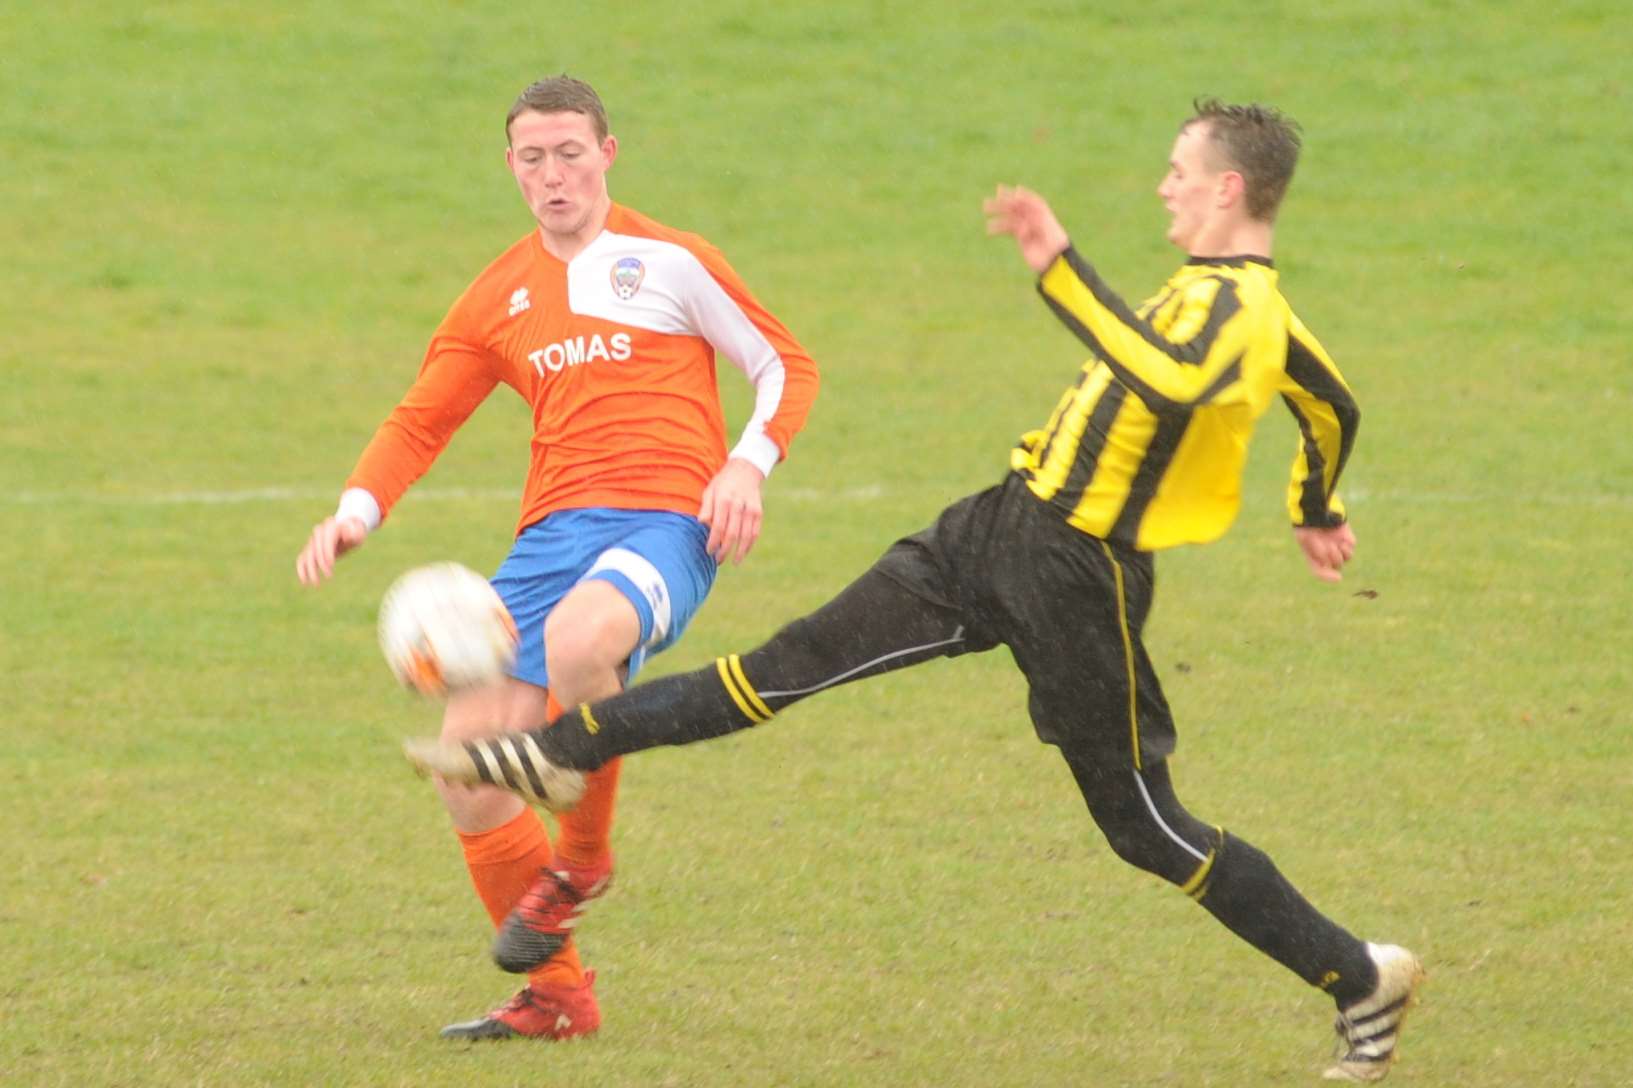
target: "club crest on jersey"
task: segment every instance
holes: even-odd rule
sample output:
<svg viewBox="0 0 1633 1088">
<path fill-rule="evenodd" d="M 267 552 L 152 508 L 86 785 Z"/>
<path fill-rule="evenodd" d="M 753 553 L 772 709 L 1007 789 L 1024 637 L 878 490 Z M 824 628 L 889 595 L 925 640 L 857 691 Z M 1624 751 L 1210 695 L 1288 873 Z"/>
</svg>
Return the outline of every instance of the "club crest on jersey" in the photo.
<svg viewBox="0 0 1633 1088">
<path fill-rule="evenodd" d="M 643 263 L 635 257 L 624 257 L 616 261 L 610 270 L 610 281 L 615 293 L 619 299 L 627 301 L 633 298 L 639 289 L 644 278 L 645 270 Z"/>
<path fill-rule="evenodd" d="M 525 285 L 517 288 L 511 295 L 509 301 L 509 316 L 514 316 L 529 309 L 531 304 L 528 289 Z"/>
</svg>

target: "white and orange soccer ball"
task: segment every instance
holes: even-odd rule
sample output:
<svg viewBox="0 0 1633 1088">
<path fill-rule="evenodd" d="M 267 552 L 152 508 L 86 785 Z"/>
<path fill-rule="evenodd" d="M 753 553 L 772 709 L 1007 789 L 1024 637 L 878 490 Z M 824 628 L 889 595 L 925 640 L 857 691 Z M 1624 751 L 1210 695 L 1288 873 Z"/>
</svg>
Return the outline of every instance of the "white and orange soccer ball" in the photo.
<svg viewBox="0 0 1633 1088">
<path fill-rule="evenodd" d="M 518 641 L 517 627 L 498 594 L 484 577 L 458 563 L 442 562 L 412 569 L 399 577 L 386 592 L 379 612 L 378 638 L 389 667 L 403 685 L 427 696 L 438 697 L 499 681 L 514 663 Z"/>
</svg>

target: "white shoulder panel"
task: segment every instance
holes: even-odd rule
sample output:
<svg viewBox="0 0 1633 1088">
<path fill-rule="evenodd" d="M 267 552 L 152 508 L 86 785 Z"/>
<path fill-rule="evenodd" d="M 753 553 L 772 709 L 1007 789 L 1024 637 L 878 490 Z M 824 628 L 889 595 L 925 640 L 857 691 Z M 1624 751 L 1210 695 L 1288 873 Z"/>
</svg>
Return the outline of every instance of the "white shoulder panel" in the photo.
<svg viewBox="0 0 1633 1088">
<path fill-rule="evenodd" d="M 605 231 L 571 261 L 568 267 L 568 306 L 573 313 L 665 334 L 696 335 L 700 333 L 688 302 L 701 288 L 719 289 L 703 266 L 686 248 L 666 241 Z"/>
</svg>

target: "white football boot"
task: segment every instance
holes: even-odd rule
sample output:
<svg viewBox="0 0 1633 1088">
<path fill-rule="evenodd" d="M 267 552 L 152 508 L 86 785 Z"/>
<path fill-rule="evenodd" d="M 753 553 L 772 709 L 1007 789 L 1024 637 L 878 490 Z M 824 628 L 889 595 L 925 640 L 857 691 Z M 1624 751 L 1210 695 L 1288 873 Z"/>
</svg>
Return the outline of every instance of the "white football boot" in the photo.
<svg viewBox="0 0 1633 1088">
<path fill-rule="evenodd" d="M 1408 1011 L 1415 1004 L 1418 990 L 1426 975 L 1418 957 L 1404 947 L 1367 943 L 1367 951 L 1376 966 L 1378 982 L 1371 994 L 1339 1011 L 1335 1027 L 1345 1051 L 1337 1062 L 1325 1071 L 1324 1078 L 1330 1080 L 1365 1083 L 1383 1080 L 1396 1056 L 1396 1046 Z"/>
<path fill-rule="evenodd" d="M 460 743 L 451 743 L 429 738 L 406 740 L 403 745 L 404 755 L 421 775 L 434 774 L 449 782 L 470 785 L 492 785 L 512 792 L 551 811 L 568 811 L 580 800 L 585 788 L 584 774 L 555 765 L 546 758 L 536 742 L 527 733 L 507 733 L 490 738 Z"/>
</svg>

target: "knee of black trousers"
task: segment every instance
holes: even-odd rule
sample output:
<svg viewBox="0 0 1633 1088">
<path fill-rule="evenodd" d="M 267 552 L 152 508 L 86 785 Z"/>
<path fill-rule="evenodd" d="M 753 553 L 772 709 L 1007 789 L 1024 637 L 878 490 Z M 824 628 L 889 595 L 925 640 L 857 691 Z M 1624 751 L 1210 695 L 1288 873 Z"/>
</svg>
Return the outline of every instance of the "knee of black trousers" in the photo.
<svg viewBox="0 0 1633 1088">
<path fill-rule="evenodd" d="M 1135 769 L 1125 756 L 1108 755 L 1100 759 L 1076 754 L 1066 756 L 1091 815 L 1113 851 L 1121 860 L 1178 886 L 1187 884 L 1218 846 L 1219 831 L 1194 818 L 1174 795 L 1164 763 L 1148 764 L 1144 772 Z"/>
<path fill-rule="evenodd" d="M 1197 857 L 1151 824 L 1150 820 L 1130 819 L 1103 820 L 1096 818 L 1100 828 L 1113 851 L 1125 862 L 1176 885 L 1182 885 L 1192 877 L 1199 863 Z"/>
</svg>

